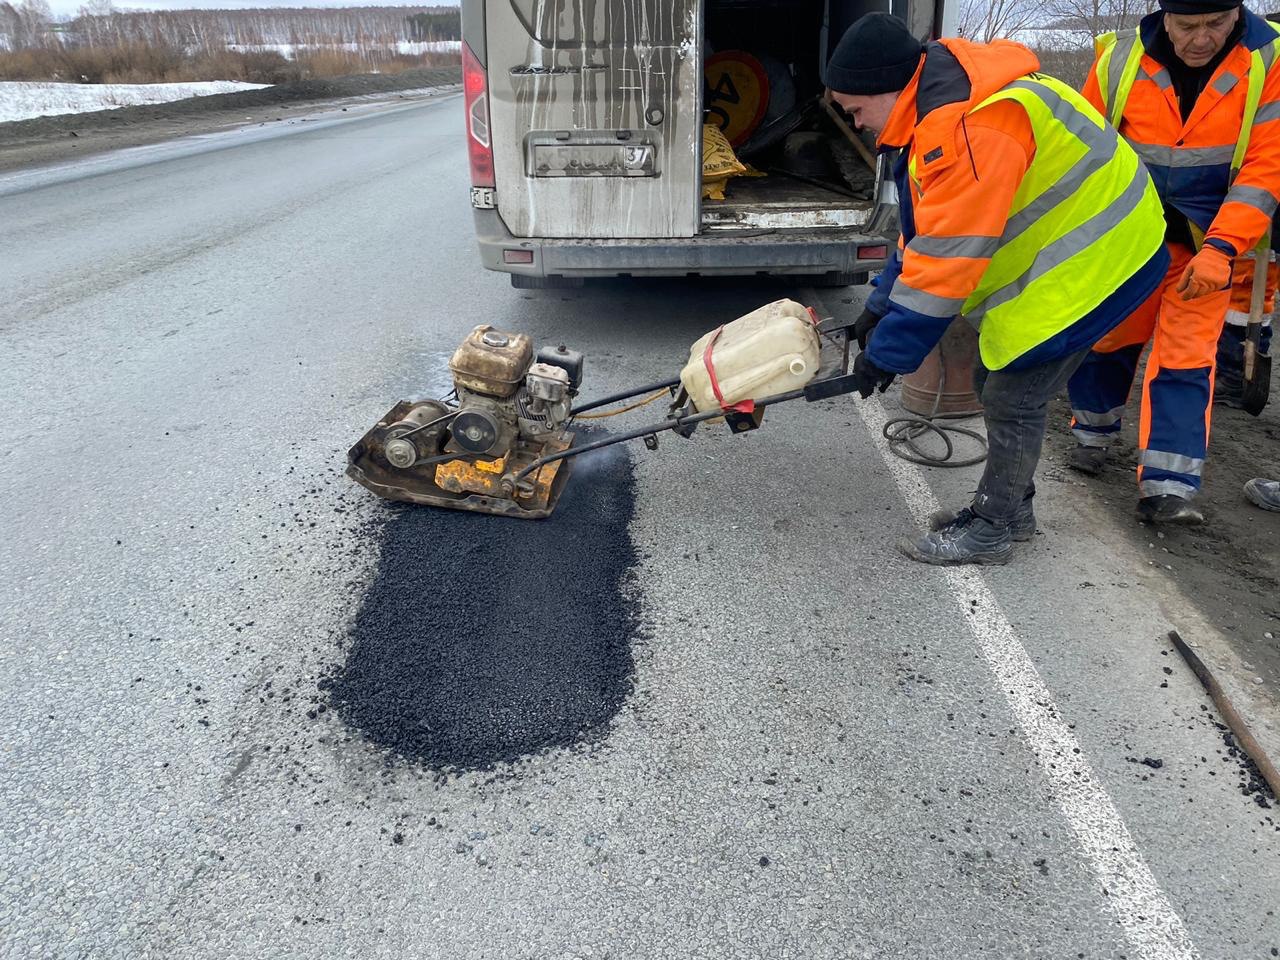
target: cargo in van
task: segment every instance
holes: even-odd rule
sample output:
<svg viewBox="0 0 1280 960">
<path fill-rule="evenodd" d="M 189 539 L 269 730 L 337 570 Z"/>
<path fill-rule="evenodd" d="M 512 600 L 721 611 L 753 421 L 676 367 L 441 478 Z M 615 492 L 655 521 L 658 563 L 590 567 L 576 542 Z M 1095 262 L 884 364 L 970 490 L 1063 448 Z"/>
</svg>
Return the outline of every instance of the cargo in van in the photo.
<svg viewBox="0 0 1280 960">
<path fill-rule="evenodd" d="M 872 0 L 462 0 L 464 93 L 476 228 L 483 266 L 511 274 L 514 286 L 573 286 L 592 276 L 791 275 L 825 285 L 864 281 L 868 271 L 881 268 L 896 230 L 896 204 L 886 162 L 875 156 L 872 138 L 854 133 L 833 105 L 824 103 L 822 77 L 826 59 L 847 26 L 864 13 L 887 7 Z M 921 38 L 941 33 L 941 0 L 928 4 L 898 0 L 887 8 L 905 18 Z"/>
</svg>

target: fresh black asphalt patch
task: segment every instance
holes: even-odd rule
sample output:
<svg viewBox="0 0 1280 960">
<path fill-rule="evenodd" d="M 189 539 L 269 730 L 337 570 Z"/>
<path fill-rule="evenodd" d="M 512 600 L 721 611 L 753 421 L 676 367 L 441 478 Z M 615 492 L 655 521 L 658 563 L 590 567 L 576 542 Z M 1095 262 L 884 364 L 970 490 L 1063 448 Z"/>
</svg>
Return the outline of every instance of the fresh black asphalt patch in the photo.
<svg viewBox="0 0 1280 960">
<path fill-rule="evenodd" d="M 630 456 L 619 446 L 579 458 L 554 515 L 546 520 L 528 521 L 402 504 L 387 505 L 391 515 L 383 525 L 379 570 L 356 615 L 344 663 L 323 684 L 339 717 L 369 740 L 410 761 L 438 770 L 484 769 L 545 750 L 596 738 L 604 733 L 631 689 L 633 666 L 630 644 L 639 623 L 628 594 L 628 577 L 637 555 L 627 530 L 635 497 Z"/>
</svg>

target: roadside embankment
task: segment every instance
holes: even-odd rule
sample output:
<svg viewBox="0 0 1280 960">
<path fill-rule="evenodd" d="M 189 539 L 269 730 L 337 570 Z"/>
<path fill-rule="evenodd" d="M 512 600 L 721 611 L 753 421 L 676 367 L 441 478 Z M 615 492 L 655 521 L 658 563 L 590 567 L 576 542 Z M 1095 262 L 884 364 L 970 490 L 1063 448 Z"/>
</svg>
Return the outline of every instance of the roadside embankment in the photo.
<svg viewBox="0 0 1280 960">
<path fill-rule="evenodd" d="M 164 103 L 37 118 L 0 124 L 0 171 L 66 160 L 114 149 L 150 144 L 179 137 L 216 131 L 240 124 L 284 120 L 300 107 L 312 107 L 327 102 L 359 97 L 407 95 L 411 91 L 443 87 L 460 83 L 460 67 L 437 67 L 390 74 L 370 74 L 302 81 L 231 93 L 198 97 Z"/>
</svg>

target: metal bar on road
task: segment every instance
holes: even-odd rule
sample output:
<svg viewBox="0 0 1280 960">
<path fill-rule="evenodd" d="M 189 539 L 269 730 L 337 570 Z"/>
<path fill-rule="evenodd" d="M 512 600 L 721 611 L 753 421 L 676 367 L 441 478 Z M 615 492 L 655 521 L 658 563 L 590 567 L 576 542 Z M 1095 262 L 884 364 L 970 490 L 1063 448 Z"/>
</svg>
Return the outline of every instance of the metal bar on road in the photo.
<svg viewBox="0 0 1280 960">
<path fill-rule="evenodd" d="M 1254 764 L 1276 798 L 1280 799 L 1280 772 L 1254 736 L 1245 720 L 1239 714 L 1216 678 L 1198 655 L 1176 631 L 1170 631 L 1169 638 L 1206 690 L 1233 734 L 1240 747 Z"/>
</svg>

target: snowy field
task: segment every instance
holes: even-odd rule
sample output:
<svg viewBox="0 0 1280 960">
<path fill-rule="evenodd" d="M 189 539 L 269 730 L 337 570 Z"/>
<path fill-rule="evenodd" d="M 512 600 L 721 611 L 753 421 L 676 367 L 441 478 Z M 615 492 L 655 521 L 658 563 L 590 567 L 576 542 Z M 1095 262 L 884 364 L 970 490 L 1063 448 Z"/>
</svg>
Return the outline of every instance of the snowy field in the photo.
<svg viewBox="0 0 1280 960">
<path fill-rule="evenodd" d="M 2 81 L 0 85 L 0 123 L 38 117 L 110 109 L 134 105 L 162 103 L 197 96 L 226 93 L 259 88 L 267 85 L 229 81 L 141 84 L 85 84 Z"/>
</svg>

